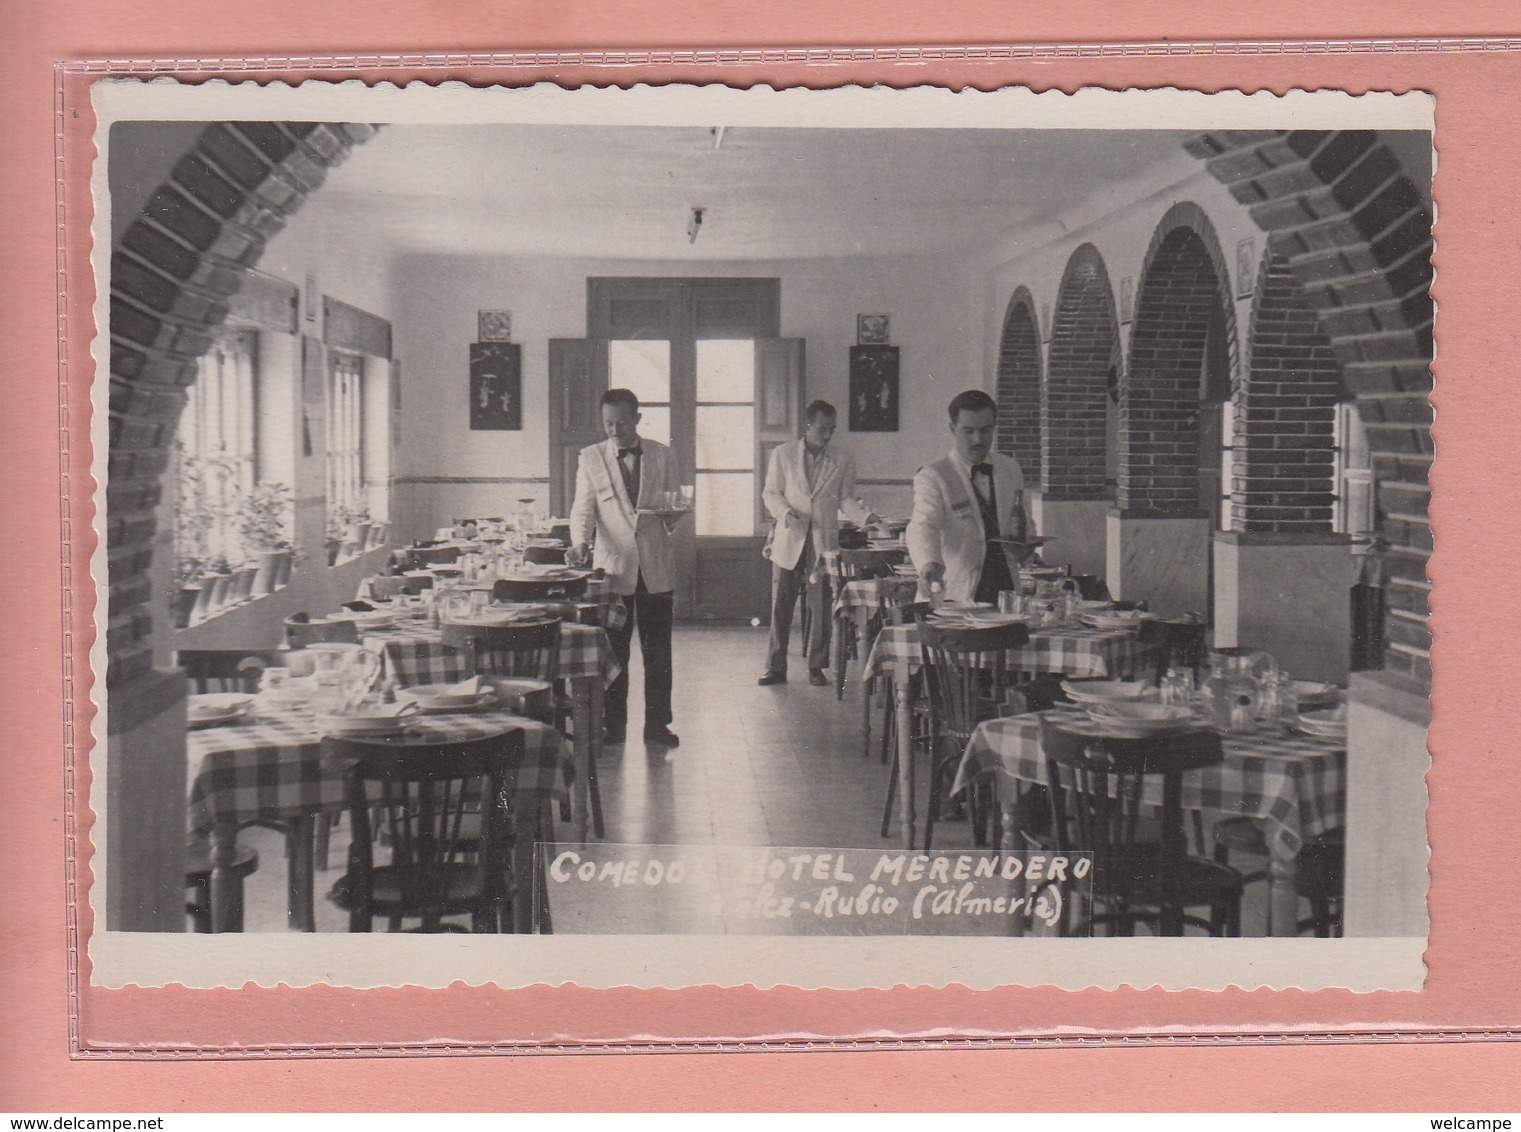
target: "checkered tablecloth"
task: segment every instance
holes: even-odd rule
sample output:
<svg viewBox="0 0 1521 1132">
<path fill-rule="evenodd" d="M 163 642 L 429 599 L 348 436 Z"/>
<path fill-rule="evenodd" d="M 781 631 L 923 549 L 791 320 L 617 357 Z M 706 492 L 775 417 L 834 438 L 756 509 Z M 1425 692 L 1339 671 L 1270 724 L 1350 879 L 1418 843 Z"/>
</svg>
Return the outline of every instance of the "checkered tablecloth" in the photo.
<svg viewBox="0 0 1521 1132">
<path fill-rule="evenodd" d="M 1266 824 L 1269 844 L 1281 859 L 1292 859 L 1305 840 L 1343 826 L 1346 802 L 1346 755 L 1344 742 L 1282 733 L 1276 730 L 1224 737 L 1223 763 L 1184 774 L 1182 807 L 1263 820 Z M 986 721 L 974 732 L 958 770 L 952 793 L 960 791 L 975 778 L 990 775 L 998 779 L 1046 784 L 1046 765 L 1039 741 L 1040 712 Z M 1065 707 L 1050 714 L 1074 732 L 1101 733 L 1085 713 Z M 1143 801 L 1161 805 L 1161 778 L 1146 783 Z"/>
<path fill-rule="evenodd" d="M 257 821 L 285 821 L 302 814 L 339 811 L 345 802 L 341 768 L 325 765 L 321 755 L 321 735 L 311 715 L 293 710 L 259 716 L 246 723 L 193 730 L 188 734 L 189 830 L 203 831 L 221 818 L 244 824 Z M 526 802 L 530 796 L 542 800 L 566 797 L 565 775 L 574 765 L 570 745 L 555 728 L 503 711 L 414 716 L 407 729 L 408 735 L 448 742 L 482 739 L 520 730 L 524 735 L 525 756 L 509 789 Z"/>
<path fill-rule="evenodd" d="M 1149 652 L 1134 630 L 1101 630 L 1083 627 L 1064 628 L 1032 631 L 1029 642 L 1021 648 L 1010 652 L 1008 665 L 1017 672 L 1059 674 L 1080 679 L 1131 676 Z M 871 676 L 906 663 L 912 672 L 923 663 L 917 626 L 907 625 L 885 627 L 879 635 L 867 662 L 866 673 Z"/>
<path fill-rule="evenodd" d="M 855 580 L 842 583 L 835 581 L 836 595 L 834 613 L 836 617 L 850 617 L 863 631 L 869 621 L 878 614 L 883 602 L 901 605 L 913 602 L 917 591 L 918 579 L 893 577 Z"/>
<path fill-rule="evenodd" d="M 441 630 L 423 618 L 368 634 L 361 639 L 365 645 L 380 652 L 388 663 L 396 666 L 398 683 L 456 682 L 474 674 L 466 669 L 460 653 L 443 647 Z M 600 677 L 607 686 L 622 672 L 606 632 L 599 626 L 562 622 L 557 674 L 563 679 Z M 417 677 L 411 680 L 402 680 L 403 675 Z"/>
</svg>

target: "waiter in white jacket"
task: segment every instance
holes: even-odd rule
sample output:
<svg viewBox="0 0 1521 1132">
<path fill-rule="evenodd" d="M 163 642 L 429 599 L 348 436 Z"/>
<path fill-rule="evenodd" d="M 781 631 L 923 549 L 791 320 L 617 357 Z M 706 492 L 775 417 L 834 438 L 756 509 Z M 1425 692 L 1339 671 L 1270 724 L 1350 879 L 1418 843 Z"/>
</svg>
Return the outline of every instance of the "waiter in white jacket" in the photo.
<svg viewBox="0 0 1521 1132">
<path fill-rule="evenodd" d="M 837 549 L 839 513 L 864 526 L 876 518 L 856 495 L 856 471 L 853 457 L 847 452 L 829 447 L 838 422 L 835 407 L 825 401 L 815 400 L 804 411 L 805 431 L 801 439 L 777 446 L 770 454 L 763 492 L 763 503 L 775 522 L 774 534 L 766 552 L 773 565 L 773 596 L 767 666 L 758 683 L 764 686 L 785 683 L 787 675 L 787 655 L 793 611 L 800 592 L 805 592 L 810 614 L 806 650 L 811 684 L 824 686 L 830 636 L 829 586 L 820 558 L 823 552 Z"/>
<path fill-rule="evenodd" d="M 679 488 L 679 473 L 674 455 L 666 445 L 638 436 L 639 401 L 630 389 L 609 389 L 601 398 L 601 416 L 607 440 L 581 449 L 571 516 L 571 548 L 566 559 L 577 566 L 588 560 L 588 545 L 595 539 L 595 565 L 604 570 L 630 613 L 622 629 L 608 631 L 622 671 L 605 698 L 604 739 L 615 744 L 625 739 L 632 634 L 637 624 L 644 666 L 645 696 L 645 742 L 675 747 L 679 741 L 670 728 L 672 676 L 671 640 L 674 576 L 673 520 L 638 512 L 662 508 L 665 493 Z"/>
<path fill-rule="evenodd" d="M 1017 588 L 998 538 L 1025 539 L 1030 527 L 1024 507 L 1023 476 L 1016 460 L 992 450 L 998 411 L 994 400 L 981 390 L 968 390 L 954 397 L 948 410 L 953 446 L 947 455 L 919 469 L 914 479 L 914 510 L 905 536 L 910 556 L 920 575 L 920 599 L 928 599 L 937 593 L 946 600 L 996 602 L 1000 590 Z"/>
</svg>

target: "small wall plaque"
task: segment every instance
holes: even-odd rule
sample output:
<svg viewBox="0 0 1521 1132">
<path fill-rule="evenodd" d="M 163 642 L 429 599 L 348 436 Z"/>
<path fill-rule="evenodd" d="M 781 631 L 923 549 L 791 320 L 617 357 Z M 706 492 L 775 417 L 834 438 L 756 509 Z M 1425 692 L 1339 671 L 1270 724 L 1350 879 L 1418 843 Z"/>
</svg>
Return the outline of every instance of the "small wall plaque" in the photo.
<svg viewBox="0 0 1521 1132">
<path fill-rule="evenodd" d="M 510 342 L 512 338 L 512 312 L 505 310 L 479 310 L 478 315 L 478 337 L 480 342 Z"/>
<path fill-rule="evenodd" d="M 857 314 L 857 329 L 858 345 L 886 345 L 890 340 L 890 316 L 886 314 Z"/>
</svg>

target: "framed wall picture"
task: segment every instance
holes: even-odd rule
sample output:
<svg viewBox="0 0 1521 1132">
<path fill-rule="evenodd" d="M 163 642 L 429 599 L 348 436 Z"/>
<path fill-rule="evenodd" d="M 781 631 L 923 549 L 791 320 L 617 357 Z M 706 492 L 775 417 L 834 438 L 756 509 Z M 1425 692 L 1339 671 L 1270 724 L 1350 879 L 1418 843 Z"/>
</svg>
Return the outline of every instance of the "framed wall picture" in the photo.
<svg viewBox="0 0 1521 1132">
<path fill-rule="evenodd" d="M 478 315 L 478 338 L 481 343 L 496 342 L 510 342 L 512 338 L 512 312 L 507 310 L 479 310 Z"/>
<path fill-rule="evenodd" d="M 859 345 L 886 345 L 890 340 L 890 316 L 886 314 L 857 314 L 857 339 Z"/>
<path fill-rule="evenodd" d="M 502 342 L 471 343 L 469 392 L 470 398 L 469 420 L 471 430 L 522 430 L 521 379 L 521 348 L 518 344 Z"/>
<path fill-rule="evenodd" d="M 849 371 L 849 429 L 853 432 L 896 432 L 899 428 L 899 347 L 886 345 L 859 345 L 850 348 Z"/>
</svg>

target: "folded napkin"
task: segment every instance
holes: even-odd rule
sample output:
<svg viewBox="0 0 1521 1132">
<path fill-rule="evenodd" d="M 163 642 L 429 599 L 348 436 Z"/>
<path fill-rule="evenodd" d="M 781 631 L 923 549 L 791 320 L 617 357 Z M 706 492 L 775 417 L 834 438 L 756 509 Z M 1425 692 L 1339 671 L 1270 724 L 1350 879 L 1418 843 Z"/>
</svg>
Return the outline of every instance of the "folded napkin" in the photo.
<svg viewBox="0 0 1521 1132">
<path fill-rule="evenodd" d="M 452 696 L 476 696 L 480 694 L 481 689 L 479 676 L 473 676 L 455 685 L 444 689 L 444 694 Z"/>
</svg>

